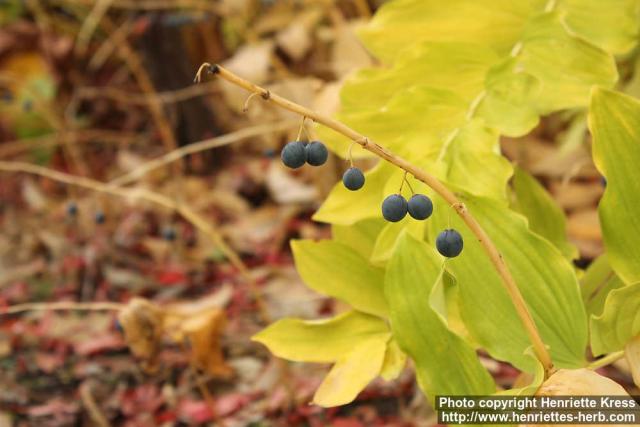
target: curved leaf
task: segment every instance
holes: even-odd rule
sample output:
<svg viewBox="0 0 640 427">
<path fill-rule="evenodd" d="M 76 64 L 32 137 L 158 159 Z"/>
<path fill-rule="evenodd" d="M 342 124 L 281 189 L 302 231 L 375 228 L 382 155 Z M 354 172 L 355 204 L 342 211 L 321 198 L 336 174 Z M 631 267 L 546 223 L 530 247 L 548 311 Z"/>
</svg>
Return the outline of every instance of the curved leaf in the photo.
<svg viewBox="0 0 640 427">
<path fill-rule="evenodd" d="M 545 8 L 546 0 L 521 0 L 517 1 L 505 0 L 450 0 L 445 4 L 438 0 L 399 0 L 386 3 L 378 11 L 369 25 L 360 31 L 360 35 L 367 47 L 384 62 L 391 62 L 408 46 L 421 41 L 456 42 L 470 42 L 492 47 L 502 54 L 507 53 L 517 41 L 527 20 L 530 15 Z"/>
<path fill-rule="evenodd" d="M 568 240 L 566 230 L 566 219 L 564 213 L 542 185 L 532 176 L 520 168 L 515 168 L 513 183 L 514 194 L 515 198 L 512 203 L 513 208 L 528 218 L 530 230 L 545 238 L 555 245 L 568 259 L 572 260 L 578 256 L 578 251 Z"/>
<path fill-rule="evenodd" d="M 383 365 L 387 343 L 391 334 L 375 336 L 363 341 L 355 343 L 354 348 L 338 360 L 315 393 L 313 403 L 325 407 L 332 407 L 347 404 L 354 400 L 362 389 L 379 374 Z"/>
<path fill-rule="evenodd" d="M 309 287 L 323 294 L 337 298 L 366 313 L 382 316 L 387 316 L 388 309 L 384 294 L 384 270 L 373 267 L 355 251 L 347 246 L 331 240 L 325 240 L 317 242 L 308 240 L 291 241 L 291 245 L 297 270 L 302 278 Z"/>
<path fill-rule="evenodd" d="M 276 356 L 293 361 L 327 363 L 336 362 L 353 349 L 356 343 L 364 342 L 377 337 L 388 337 L 389 329 L 382 319 L 355 311 L 350 311 L 332 318 L 320 320 L 305 320 L 289 318 L 279 320 L 252 337 L 252 340 L 262 343 Z"/>
<path fill-rule="evenodd" d="M 640 334 L 640 283 L 627 286 L 611 291 L 606 301 L 603 313 L 599 317 L 592 316 L 590 324 L 591 328 L 591 345 L 594 355 L 599 355 L 622 350 L 628 341 Z"/>
<path fill-rule="evenodd" d="M 461 338 L 449 330 L 441 317 L 431 307 L 429 301 L 431 290 L 441 278 L 442 262 L 439 256 L 423 242 L 405 232 L 401 235 L 396 249 L 389 263 L 385 283 L 385 292 L 390 306 L 392 331 L 400 346 L 414 361 L 420 388 L 433 399 L 436 395 L 489 394 L 495 392 L 495 386 L 491 377 L 480 363 L 474 350 Z"/>
<path fill-rule="evenodd" d="M 546 240 L 529 230 L 523 217 L 511 211 L 504 205 L 486 198 L 467 196 L 463 199 L 466 206 L 495 244 L 502 255 L 527 303 L 536 324 L 545 343 L 549 346 L 552 358 L 558 367 L 579 367 L 585 364 L 584 353 L 587 341 L 587 321 L 574 270 L 569 261 Z M 460 256 L 446 261 L 447 268 L 454 276 L 458 285 L 462 316 L 471 335 L 496 358 L 508 361 L 521 369 L 530 371 L 535 367 L 523 352 L 531 345 L 501 280 L 483 248 L 467 227 L 449 206 L 439 201 L 435 209 L 434 219 L 430 223 L 430 236 L 436 236 L 442 229 L 454 227 L 463 235 L 465 247 Z"/>
<path fill-rule="evenodd" d="M 617 274 L 627 283 L 634 283 L 640 280 L 640 196 L 640 174 L 637 169 L 640 164 L 640 102 L 628 96 L 613 91 L 597 88 L 592 93 L 589 117 L 589 128 L 593 138 L 593 153 L 594 161 L 598 169 L 607 179 L 607 186 L 599 205 L 599 216 L 609 261 Z"/>
<path fill-rule="evenodd" d="M 559 8 L 566 13 L 564 19 L 570 29 L 581 37 L 607 51 L 618 54 L 627 52 L 633 48 L 638 40 L 640 20 L 640 3 L 636 0 L 559 0 Z"/>
<path fill-rule="evenodd" d="M 539 113 L 546 113 L 555 110 L 583 106 L 588 103 L 590 87 L 594 85 L 611 86 L 617 81 L 617 70 L 613 56 L 590 44 L 568 33 L 562 23 L 558 12 L 540 14 L 529 22 L 522 38 L 522 50 L 517 59 L 518 64 L 527 72 L 536 77 L 541 83 L 541 92 L 536 101 Z"/>
</svg>

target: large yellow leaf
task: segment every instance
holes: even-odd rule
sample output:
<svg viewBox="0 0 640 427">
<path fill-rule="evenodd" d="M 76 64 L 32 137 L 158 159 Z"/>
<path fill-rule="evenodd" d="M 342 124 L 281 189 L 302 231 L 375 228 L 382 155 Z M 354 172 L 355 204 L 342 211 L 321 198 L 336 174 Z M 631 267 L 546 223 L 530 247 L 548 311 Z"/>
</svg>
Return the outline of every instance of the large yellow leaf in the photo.
<svg viewBox="0 0 640 427">
<path fill-rule="evenodd" d="M 352 402 L 363 388 L 380 373 L 383 364 L 387 342 L 391 334 L 379 335 L 363 341 L 354 343 L 354 348 L 339 359 L 329 372 L 316 392 L 313 400 L 315 404 L 325 407 L 339 406 Z"/>
<path fill-rule="evenodd" d="M 297 270 L 307 285 L 311 288 L 323 294 L 337 298 L 349 304 L 356 309 L 374 315 L 385 316 L 388 311 L 383 289 L 384 271 L 372 266 L 355 251 L 347 246 L 332 240 L 325 240 L 317 242 L 308 240 L 291 241 L 291 244 Z"/>
<path fill-rule="evenodd" d="M 594 355 L 599 355 L 620 350 L 632 339 L 640 334 L 640 282 L 632 285 L 621 287 L 610 292 L 607 298 L 602 314 L 598 316 L 592 316 L 590 324 L 591 328 L 591 345 Z"/>
<path fill-rule="evenodd" d="M 403 354 L 392 344 L 388 345 L 391 335 L 385 320 L 356 311 L 351 311 L 329 319 L 308 321 L 297 319 L 282 319 L 271 325 L 256 335 L 252 339 L 265 345 L 276 356 L 295 361 L 327 363 L 335 363 L 314 395 L 314 403 L 326 407 L 342 405 L 353 401 L 361 390 L 372 380 L 381 374 L 388 378 L 397 375 L 403 364 Z"/>
<path fill-rule="evenodd" d="M 379 58 L 385 62 L 390 63 L 407 47 L 422 41 L 455 42 L 469 42 L 491 47 L 501 54 L 507 53 L 517 41 L 524 25 L 531 14 L 542 10 L 548 0 L 451 0 L 444 3 L 440 0 L 395 0 L 387 3 L 381 7 L 369 25 L 360 32 L 361 37 L 369 49 Z"/>
<path fill-rule="evenodd" d="M 502 255 L 524 297 L 544 341 L 549 347 L 554 362 L 561 367 L 578 367 L 586 364 L 584 354 L 587 342 L 587 321 L 573 266 L 553 245 L 528 229 L 525 218 L 508 209 L 504 204 L 488 199 L 465 195 L 463 199 L 467 208 L 474 216 L 495 244 Z M 462 317 L 470 333 L 495 358 L 508 361 L 522 370 L 532 371 L 535 367 L 523 352 L 531 345 L 501 280 L 483 248 L 475 236 L 449 206 L 438 199 L 434 211 L 434 217 L 429 223 L 430 231 L 429 236 L 435 236 L 443 229 L 453 227 L 463 235 L 464 249 L 460 256 L 446 261 L 447 270 L 452 273 L 458 286 Z"/>
<path fill-rule="evenodd" d="M 293 361 L 327 363 L 335 362 L 351 351 L 356 343 L 367 341 L 377 336 L 387 337 L 390 331 L 382 319 L 356 311 L 350 311 L 332 318 L 320 320 L 305 320 L 288 318 L 279 320 L 252 337 L 252 340 L 262 343 L 275 355 Z"/>
<path fill-rule="evenodd" d="M 522 41 L 522 51 L 517 57 L 518 65 L 525 71 L 536 77 L 541 82 L 541 92 L 539 98 L 530 101 L 536 102 L 539 113 L 546 113 L 556 110 L 584 106 L 588 104 L 590 87 L 594 85 L 613 86 L 618 77 L 615 62 L 612 55 L 568 33 L 561 21 L 559 11 L 539 15 L 530 20 L 523 34 Z"/>
<path fill-rule="evenodd" d="M 640 3 L 636 0 L 559 0 L 558 8 L 565 13 L 564 20 L 569 28 L 575 33 L 581 37 L 605 50 L 617 54 L 628 52 L 635 46 L 638 40 L 640 21 Z"/>
<path fill-rule="evenodd" d="M 398 245 L 389 263 L 385 283 L 385 293 L 389 302 L 391 313 L 391 325 L 394 335 L 400 346 L 414 361 L 420 387 L 432 400 L 436 395 L 477 394 L 489 394 L 495 392 L 495 386 L 491 377 L 480 363 L 474 350 L 461 338 L 449 330 L 444 320 L 430 305 L 430 294 L 441 278 L 442 271 L 442 261 L 434 250 L 421 241 L 404 232 L 399 239 Z"/>
<path fill-rule="evenodd" d="M 634 283 L 640 280 L 640 190 L 640 174 L 638 170 L 640 163 L 640 102 L 628 96 L 612 91 L 598 88 L 593 91 L 589 116 L 589 128 L 593 138 L 593 157 L 598 170 L 607 178 L 607 187 L 599 205 L 599 215 L 609 262 L 617 274 L 627 283 Z"/>
<path fill-rule="evenodd" d="M 527 217 L 530 229 L 551 242 L 570 260 L 576 258 L 578 254 L 577 249 L 568 240 L 566 232 L 566 221 L 564 213 L 545 189 L 536 179 L 521 168 L 516 168 L 513 181 L 513 194 L 512 207 Z"/>
</svg>

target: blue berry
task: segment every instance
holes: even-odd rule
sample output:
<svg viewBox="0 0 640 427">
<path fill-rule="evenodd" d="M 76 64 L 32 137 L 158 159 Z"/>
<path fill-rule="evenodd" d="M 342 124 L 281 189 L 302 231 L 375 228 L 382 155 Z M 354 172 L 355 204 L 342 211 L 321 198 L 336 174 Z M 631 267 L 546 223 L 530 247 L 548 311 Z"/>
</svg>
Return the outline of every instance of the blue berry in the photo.
<svg viewBox="0 0 640 427">
<path fill-rule="evenodd" d="M 165 240 L 170 241 L 174 241 L 176 238 L 176 232 L 174 228 L 175 227 L 167 226 L 162 231 L 162 236 Z"/>
<path fill-rule="evenodd" d="M 326 147 L 322 142 L 318 141 L 312 141 L 305 147 L 307 160 L 308 163 L 313 166 L 318 166 L 323 165 L 327 161 L 328 155 L 328 151 Z"/>
<path fill-rule="evenodd" d="M 393 222 L 397 222 L 403 219 L 406 215 L 408 210 L 408 206 L 407 202 L 405 198 L 399 194 L 394 194 L 389 196 L 383 201 L 382 206 L 382 213 L 384 218 L 388 221 Z"/>
<path fill-rule="evenodd" d="M 438 236 L 436 240 L 436 246 L 439 253 L 446 257 L 452 258 L 458 256 L 461 252 L 463 248 L 463 241 L 462 237 L 459 232 L 453 229 L 448 229 L 441 232 Z"/>
<path fill-rule="evenodd" d="M 33 101 L 30 99 L 26 99 L 22 104 L 22 108 L 24 112 L 31 112 L 33 108 Z"/>
<path fill-rule="evenodd" d="M 433 205 L 431 200 L 427 196 L 420 194 L 415 194 L 409 199 L 408 204 L 408 214 L 415 219 L 420 220 L 424 220 L 430 217 L 433 211 Z"/>
<path fill-rule="evenodd" d="M 363 187 L 364 183 L 365 183 L 365 179 L 364 175 L 360 169 L 354 167 L 350 167 L 352 168 L 347 169 L 343 175 L 342 181 L 345 187 L 351 191 L 355 191 Z"/>
<path fill-rule="evenodd" d="M 104 223 L 106 218 L 104 212 L 102 211 L 98 211 L 95 213 L 95 217 L 94 217 L 96 224 L 102 224 Z"/>
<path fill-rule="evenodd" d="M 76 216 L 78 212 L 78 208 L 75 202 L 69 202 L 66 209 L 67 213 L 70 217 L 74 217 Z"/>
<path fill-rule="evenodd" d="M 307 159 L 307 157 L 304 143 L 300 141 L 294 141 L 286 144 L 281 153 L 281 158 L 284 165 L 290 168 L 295 169 L 303 166 Z"/>
</svg>

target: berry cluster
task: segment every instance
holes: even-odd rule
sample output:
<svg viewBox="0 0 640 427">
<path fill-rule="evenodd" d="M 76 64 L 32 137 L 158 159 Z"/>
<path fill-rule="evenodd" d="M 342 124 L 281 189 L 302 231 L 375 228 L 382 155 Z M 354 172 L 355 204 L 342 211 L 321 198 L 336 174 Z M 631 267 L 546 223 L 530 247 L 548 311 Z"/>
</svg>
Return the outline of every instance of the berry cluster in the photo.
<svg viewBox="0 0 640 427">
<path fill-rule="evenodd" d="M 328 157 L 328 150 L 322 142 L 318 141 L 313 141 L 309 143 L 306 143 L 302 141 L 294 141 L 286 144 L 281 153 L 281 159 L 285 166 L 293 169 L 297 169 L 307 163 L 313 166 L 320 166 L 324 164 Z"/>
<path fill-rule="evenodd" d="M 409 184 L 405 174 L 400 191 L 385 198 L 382 204 L 382 215 L 388 222 L 398 222 L 405 218 L 407 213 L 416 220 L 425 220 L 431 216 L 433 211 L 433 204 L 430 198 L 422 194 L 413 194 L 408 201 L 401 195 L 402 187 L 405 182 Z M 296 169 L 307 163 L 313 166 L 320 166 L 326 162 L 328 155 L 327 149 L 321 141 L 313 141 L 308 144 L 298 140 L 286 144 L 281 153 L 282 162 L 289 168 Z M 448 229 L 441 232 L 436 239 L 436 247 L 440 254 L 449 258 L 458 256 L 463 248 L 463 239 L 459 232 L 453 229 Z M 344 172 L 342 179 L 343 184 L 349 191 L 357 191 L 365 185 L 365 176 L 359 168 L 353 166 L 353 162 L 351 159 L 351 167 Z"/>
</svg>

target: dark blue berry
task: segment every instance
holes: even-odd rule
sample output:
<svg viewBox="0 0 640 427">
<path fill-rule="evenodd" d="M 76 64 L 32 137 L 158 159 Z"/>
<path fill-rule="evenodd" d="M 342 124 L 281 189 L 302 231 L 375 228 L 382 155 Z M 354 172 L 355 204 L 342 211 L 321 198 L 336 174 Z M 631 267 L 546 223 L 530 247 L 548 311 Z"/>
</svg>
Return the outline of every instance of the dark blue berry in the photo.
<svg viewBox="0 0 640 427">
<path fill-rule="evenodd" d="M 343 175 L 342 181 L 345 187 L 351 191 L 355 191 L 363 187 L 364 183 L 365 183 L 365 179 L 364 175 L 360 169 L 354 167 L 350 167 L 352 168 L 347 169 Z"/>
<path fill-rule="evenodd" d="M 29 99 L 26 99 L 22 104 L 22 108 L 24 112 L 31 112 L 33 108 L 33 101 Z"/>
<path fill-rule="evenodd" d="M 415 194 L 409 199 L 408 204 L 408 214 L 415 219 L 420 220 L 424 220 L 430 217 L 433 211 L 433 205 L 431 200 L 427 196 L 420 194 Z"/>
<path fill-rule="evenodd" d="M 104 223 L 106 218 L 104 212 L 102 211 L 98 211 L 95 213 L 95 217 L 94 217 L 96 224 L 102 224 Z"/>
<path fill-rule="evenodd" d="M 382 213 L 384 218 L 388 221 L 393 222 L 397 222 L 403 219 L 406 215 L 408 210 L 408 206 L 407 202 L 405 198 L 399 194 L 394 194 L 389 196 L 383 201 L 382 206 Z"/>
<path fill-rule="evenodd" d="M 176 231 L 175 231 L 174 227 L 168 226 L 162 230 L 162 236 L 165 240 L 169 241 L 173 241 L 176 239 L 177 235 Z"/>
<path fill-rule="evenodd" d="M 294 141 L 286 144 L 281 153 L 281 158 L 284 165 L 290 168 L 295 169 L 303 166 L 307 159 L 305 147 L 304 143 L 300 141 Z"/>
<path fill-rule="evenodd" d="M 74 217 L 76 216 L 78 212 L 78 208 L 75 202 L 69 202 L 66 209 L 67 213 L 70 217 Z"/>
<path fill-rule="evenodd" d="M 601 178 L 601 184 L 603 187 L 607 187 L 607 180 L 603 175 Z"/>
<path fill-rule="evenodd" d="M 13 94 L 10 89 L 1 89 L 0 91 L 1 93 L 0 97 L 4 103 L 11 103 L 9 102 L 13 101 Z"/>
<path fill-rule="evenodd" d="M 458 256 L 461 252 L 463 248 L 463 241 L 462 237 L 458 231 L 452 229 L 448 229 L 441 232 L 438 236 L 436 240 L 436 246 L 439 253 L 446 257 L 452 258 Z"/>
<path fill-rule="evenodd" d="M 306 151 L 307 161 L 310 165 L 314 166 L 318 166 L 323 165 L 327 161 L 328 155 L 328 151 L 326 147 L 322 142 L 318 141 L 312 141 L 305 147 Z"/>
</svg>

